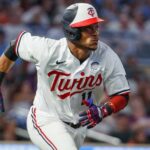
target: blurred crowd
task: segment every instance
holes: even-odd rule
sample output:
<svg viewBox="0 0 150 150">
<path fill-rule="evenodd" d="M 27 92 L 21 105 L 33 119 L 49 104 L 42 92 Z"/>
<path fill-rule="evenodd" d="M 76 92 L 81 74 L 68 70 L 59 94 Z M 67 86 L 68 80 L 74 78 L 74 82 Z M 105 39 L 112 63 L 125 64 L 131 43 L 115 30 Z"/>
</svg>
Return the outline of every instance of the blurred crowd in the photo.
<svg viewBox="0 0 150 150">
<path fill-rule="evenodd" d="M 130 144 L 143 144 L 150 143 L 150 68 L 150 4 L 150 0 L 0 0 L 0 54 L 2 54 L 6 47 L 7 47 L 11 40 L 15 39 L 20 31 L 25 30 L 30 32 L 34 35 L 44 36 L 51 38 L 58 39 L 64 36 L 61 24 L 61 19 L 64 9 L 69 5 L 75 2 L 88 2 L 94 5 L 96 8 L 100 17 L 104 18 L 104 22 L 100 27 L 100 39 L 112 47 L 120 57 L 124 65 L 131 89 L 131 96 L 128 107 L 119 113 L 107 118 L 94 129 L 95 131 L 104 133 L 119 138 L 123 143 Z M 0 140 L 6 141 L 21 140 L 29 140 L 24 132 L 26 129 L 26 117 L 34 97 L 36 89 L 36 71 L 33 64 L 18 59 L 14 67 L 10 70 L 5 79 L 2 86 L 3 96 L 5 100 L 6 114 L 0 116 Z"/>
</svg>

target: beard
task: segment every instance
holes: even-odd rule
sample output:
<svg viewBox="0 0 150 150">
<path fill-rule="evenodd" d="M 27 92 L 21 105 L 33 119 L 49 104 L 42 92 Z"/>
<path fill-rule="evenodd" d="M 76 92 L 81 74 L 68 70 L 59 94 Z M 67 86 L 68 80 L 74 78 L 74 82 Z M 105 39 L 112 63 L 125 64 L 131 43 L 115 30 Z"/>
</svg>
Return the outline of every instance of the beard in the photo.
<svg viewBox="0 0 150 150">
<path fill-rule="evenodd" d="M 87 44 L 82 43 L 79 41 L 75 41 L 73 42 L 78 48 L 82 49 L 86 49 L 91 51 L 95 51 L 97 49 L 98 45 L 98 41 L 93 41 Z"/>
</svg>

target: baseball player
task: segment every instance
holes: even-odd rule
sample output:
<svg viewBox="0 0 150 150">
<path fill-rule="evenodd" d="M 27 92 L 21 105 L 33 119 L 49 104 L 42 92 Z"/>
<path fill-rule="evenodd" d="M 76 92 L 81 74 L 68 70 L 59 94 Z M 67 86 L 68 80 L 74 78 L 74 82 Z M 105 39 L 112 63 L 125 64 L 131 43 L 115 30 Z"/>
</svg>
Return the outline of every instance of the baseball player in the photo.
<svg viewBox="0 0 150 150">
<path fill-rule="evenodd" d="M 12 41 L 0 59 L 0 82 L 11 67 L 15 60 L 19 57 L 26 61 L 34 63 L 37 70 L 37 89 L 33 104 L 29 112 L 27 120 L 27 127 L 29 135 L 33 143 L 43 150 L 78 150 L 83 143 L 86 136 L 87 129 L 93 128 L 106 117 L 123 109 L 127 105 L 129 97 L 129 86 L 126 77 L 126 73 L 120 60 L 113 50 L 107 45 L 99 40 L 99 25 L 103 20 L 97 16 L 97 12 L 93 6 L 87 3 L 77 3 L 66 8 L 62 19 L 62 23 L 65 35 L 65 38 L 57 40 L 37 36 L 33 36 L 27 32 L 21 32 L 15 41 Z M 99 103 L 100 99 L 100 91 L 101 87 L 104 87 L 104 91 L 108 96 L 108 100 L 104 103 Z M 1 100 L 1 111 L 3 107 L 2 104 L 2 97 Z"/>
</svg>

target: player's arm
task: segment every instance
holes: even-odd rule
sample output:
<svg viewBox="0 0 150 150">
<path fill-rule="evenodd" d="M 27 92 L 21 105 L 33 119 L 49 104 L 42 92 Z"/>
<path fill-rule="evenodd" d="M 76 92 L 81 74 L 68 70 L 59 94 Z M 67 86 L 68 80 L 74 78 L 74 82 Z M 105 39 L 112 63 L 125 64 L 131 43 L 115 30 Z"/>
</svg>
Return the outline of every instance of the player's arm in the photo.
<svg viewBox="0 0 150 150">
<path fill-rule="evenodd" d="M 8 47 L 7 47 L 5 51 L 0 58 L 0 112 L 4 112 L 5 108 L 4 110 L 4 106 L 1 90 L 1 84 L 6 74 L 10 69 L 13 65 L 15 61 L 16 61 L 18 57 L 15 52 L 14 47 L 15 49 L 15 41 L 12 41 Z"/>
<path fill-rule="evenodd" d="M 88 129 L 93 127 L 97 125 L 98 123 L 102 121 L 102 119 L 112 114 L 113 113 L 114 113 L 118 112 L 124 108 L 125 108 L 128 103 L 129 99 L 129 92 L 126 93 L 122 94 L 116 94 L 112 96 L 111 95 L 109 99 L 108 100 L 108 101 L 101 105 L 97 106 L 91 103 L 90 104 L 89 109 L 86 111 L 79 114 L 80 118 L 79 123 L 80 121 L 81 126 L 87 126 Z"/>
<path fill-rule="evenodd" d="M 118 112 L 126 107 L 128 103 L 129 99 L 129 91 L 128 93 L 120 94 L 116 94 L 112 96 L 110 96 L 109 100 L 101 106 L 103 117 L 105 117 L 112 114 L 113 113 L 114 113 Z"/>
</svg>

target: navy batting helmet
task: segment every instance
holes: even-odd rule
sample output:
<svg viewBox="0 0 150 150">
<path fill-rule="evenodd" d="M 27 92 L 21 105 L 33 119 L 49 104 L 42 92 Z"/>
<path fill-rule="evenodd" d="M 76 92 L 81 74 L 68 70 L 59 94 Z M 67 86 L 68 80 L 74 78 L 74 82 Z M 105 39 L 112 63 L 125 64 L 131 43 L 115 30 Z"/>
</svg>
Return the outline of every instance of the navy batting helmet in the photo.
<svg viewBox="0 0 150 150">
<path fill-rule="evenodd" d="M 63 27 L 66 38 L 72 41 L 79 40 L 81 36 L 80 27 L 82 27 L 97 23 L 98 23 L 104 20 L 100 18 L 99 18 L 97 14 L 96 9 L 91 5 L 87 3 L 77 3 L 72 5 L 68 7 L 67 7 L 64 13 L 62 20 Z"/>
</svg>

